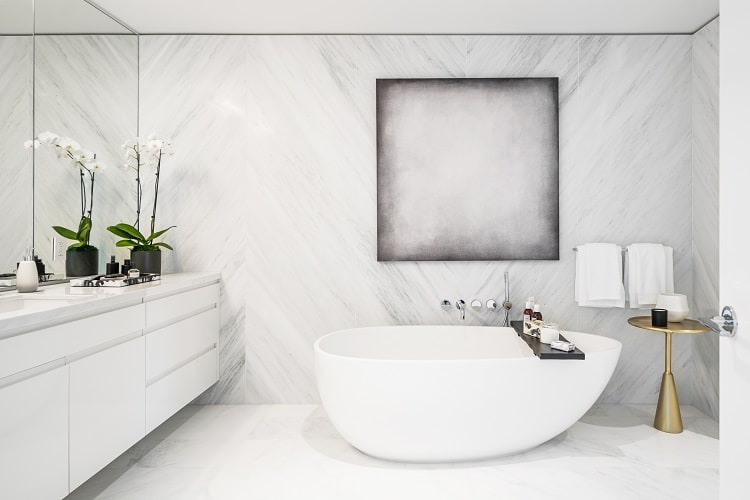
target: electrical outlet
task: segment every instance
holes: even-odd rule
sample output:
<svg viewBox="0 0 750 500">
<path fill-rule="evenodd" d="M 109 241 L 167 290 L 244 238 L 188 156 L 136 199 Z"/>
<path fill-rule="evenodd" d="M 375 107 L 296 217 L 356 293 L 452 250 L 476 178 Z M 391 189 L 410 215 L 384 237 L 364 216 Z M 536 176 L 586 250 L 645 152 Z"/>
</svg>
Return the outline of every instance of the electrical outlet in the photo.
<svg viewBox="0 0 750 500">
<path fill-rule="evenodd" d="M 53 237 L 52 241 L 53 243 L 53 250 L 52 254 L 53 256 L 52 260 L 61 259 L 65 257 L 65 249 L 64 244 L 58 237 Z"/>
</svg>

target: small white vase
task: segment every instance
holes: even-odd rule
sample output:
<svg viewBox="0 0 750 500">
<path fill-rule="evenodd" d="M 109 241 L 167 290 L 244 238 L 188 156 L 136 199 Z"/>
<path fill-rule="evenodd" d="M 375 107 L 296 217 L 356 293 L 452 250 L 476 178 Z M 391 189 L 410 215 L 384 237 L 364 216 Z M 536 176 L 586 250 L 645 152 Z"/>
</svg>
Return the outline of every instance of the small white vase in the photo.
<svg viewBox="0 0 750 500">
<path fill-rule="evenodd" d="M 37 266 L 33 260 L 25 260 L 20 262 L 16 274 L 16 290 L 21 293 L 35 292 L 38 288 L 39 284 Z"/>
<path fill-rule="evenodd" d="M 668 312 L 668 322 L 680 322 L 688 317 L 689 311 L 688 303 L 686 295 L 673 293 L 666 293 L 664 294 L 658 294 L 656 302 L 656 308 L 666 309 Z"/>
</svg>

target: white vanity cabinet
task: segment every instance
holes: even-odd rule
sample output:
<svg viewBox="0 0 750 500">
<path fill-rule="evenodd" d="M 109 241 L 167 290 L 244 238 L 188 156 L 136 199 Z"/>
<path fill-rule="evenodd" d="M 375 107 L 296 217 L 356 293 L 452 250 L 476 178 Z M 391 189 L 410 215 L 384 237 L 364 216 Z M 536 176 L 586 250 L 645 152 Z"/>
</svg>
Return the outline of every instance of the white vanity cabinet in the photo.
<svg viewBox="0 0 750 500">
<path fill-rule="evenodd" d="M 219 317 L 218 313 L 219 293 L 218 283 L 175 295 L 146 302 L 146 432 L 150 432 L 218 380 L 218 343 Z"/>
<path fill-rule="evenodd" d="M 113 295 L 93 290 L 89 305 L 32 313 L 6 320 L 0 316 L 0 499 L 58 499 L 64 497 L 218 380 L 219 285 L 217 273 L 192 274 L 168 276 L 162 283 L 141 287 L 134 286 Z"/>
</svg>

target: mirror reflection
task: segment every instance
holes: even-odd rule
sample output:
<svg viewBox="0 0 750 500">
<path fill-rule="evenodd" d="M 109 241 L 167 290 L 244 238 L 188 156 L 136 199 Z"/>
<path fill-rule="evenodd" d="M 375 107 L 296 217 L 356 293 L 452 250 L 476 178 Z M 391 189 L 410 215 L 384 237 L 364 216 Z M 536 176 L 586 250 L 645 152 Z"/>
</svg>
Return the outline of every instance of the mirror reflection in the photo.
<svg viewBox="0 0 750 500">
<path fill-rule="evenodd" d="M 33 208 L 33 154 L 21 146 L 33 133 L 32 119 L 33 29 L 33 5 L 31 0 L 0 0 L 0 180 L 0 228 L 3 236 L 0 248 L 0 284 L 13 281 L 16 263 L 23 254 L 26 248 L 32 246 Z"/>
<path fill-rule="evenodd" d="M 66 144 L 75 143 L 73 149 L 96 155 L 96 171 L 92 200 L 89 171 L 80 176 L 82 163 L 73 160 L 58 147 L 43 144 L 35 150 L 34 171 L 34 242 L 36 253 L 44 262 L 46 271 L 58 278 L 65 274 L 65 250 L 77 244 L 76 240 L 65 238 L 53 230 L 53 225 L 78 230 L 83 215 L 91 217 L 91 227 L 88 244 L 99 249 L 99 270 L 104 269 L 104 264 L 115 251 L 115 236 L 105 230 L 107 226 L 125 218 L 130 214 L 134 192 L 133 179 L 120 167 L 123 162 L 121 144 L 137 135 L 138 85 L 138 36 L 82 0 L 36 0 L 35 16 L 34 97 L 34 137 L 49 131 L 55 134 Z M 82 197 L 81 180 L 86 182 Z M 84 161 L 89 167 L 95 163 Z"/>
</svg>

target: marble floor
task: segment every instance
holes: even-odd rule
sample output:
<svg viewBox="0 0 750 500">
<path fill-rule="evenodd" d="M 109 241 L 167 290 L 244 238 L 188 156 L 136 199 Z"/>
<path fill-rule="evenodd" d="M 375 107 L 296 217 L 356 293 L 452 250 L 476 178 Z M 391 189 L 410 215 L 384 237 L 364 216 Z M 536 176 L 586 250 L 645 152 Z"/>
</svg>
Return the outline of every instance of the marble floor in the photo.
<svg viewBox="0 0 750 500">
<path fill-rule="evenodd" d="M 650 426 L 655 406 L 633 405 L 596 405 L 583 419 L 553 440 L 522 454 L 480 462 L 435 465 L 399 464 L 368 457 L 348 445 L 333 429 L 321 407 L 313 405 L 238 405 L 230 406 L 188 406 L 67 497 L 71 499 L 348 499 L 431 499 L 559 499 L 718 499 L 718 424 L 691 406 L 682 407 L 685 432 L 675 435 L 659 432 Z"/>
</svg>

